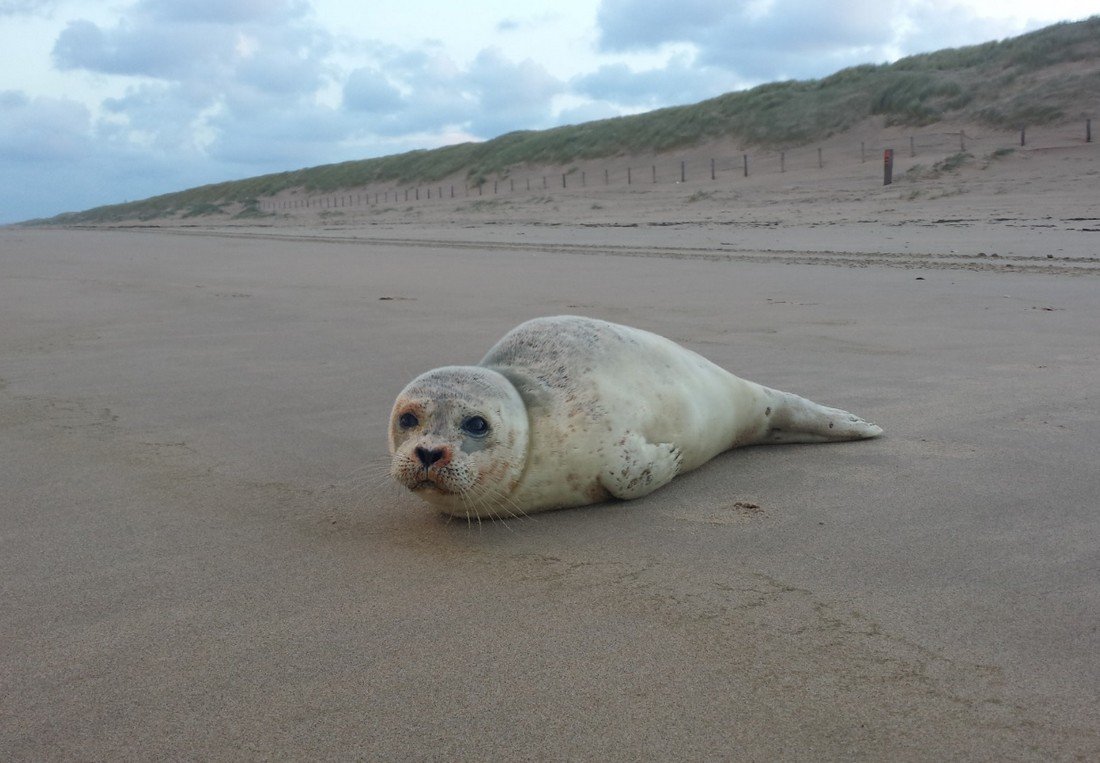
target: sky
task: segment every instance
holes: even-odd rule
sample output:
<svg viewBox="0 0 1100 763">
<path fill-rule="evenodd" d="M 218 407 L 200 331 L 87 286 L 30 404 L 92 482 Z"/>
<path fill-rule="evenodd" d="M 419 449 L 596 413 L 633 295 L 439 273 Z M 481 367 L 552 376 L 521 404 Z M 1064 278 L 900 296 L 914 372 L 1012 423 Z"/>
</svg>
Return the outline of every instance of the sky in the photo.
<svg viewBox="0 0 1100 763">
<path fill-rule="evenodd" d="M 148 197 L 213 182 L 488 138 L 518 129 L 540 129 L 692 102 L 771 81 L 823 77 L 848 65 L 889 62 L 910 54 L 1010 37 L 1059 21 L 1078 20 L 1100 12 L 1098 0 L 851 0 L 836 2 L 797 0 L 419 0 L 0 0 L 0 224 Z"/>
</svg>

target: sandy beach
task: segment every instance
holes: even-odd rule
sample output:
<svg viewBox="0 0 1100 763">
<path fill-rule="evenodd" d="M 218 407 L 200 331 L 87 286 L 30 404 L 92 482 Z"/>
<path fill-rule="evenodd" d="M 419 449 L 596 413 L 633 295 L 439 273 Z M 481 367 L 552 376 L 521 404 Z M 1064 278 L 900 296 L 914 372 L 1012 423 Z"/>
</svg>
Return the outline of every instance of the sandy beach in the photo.
<svg viewBox="0 0 1100 763">
<path fill-rule="evenodd" d="M 948 177 L 881 188 L 840 167 L 834 174 L 760 178 L 756 185 L 574 191 L 475 207 L 465 200 L 336 219 L 283 219 L 263 224 L 86 230 L 0 228 L 0 637 L 0 756 L 10 760 L 78 759 L 667 760 L 1063 760 L 1100 758 L 1100 404 L 1100 226 L 1093 145 L 1024 154 Z M 421 370 L 475 361 L 508 329 L 531 316 L 585 314 L 660 332 L 746 378 L 856 412 L 885 427 L 884 438 L 856 443 L 748 448 L 728 453 L 647 497 L 505 522 L 448 522 L 387 480 L 386 421 L 395 393 Z"/>
</svg>

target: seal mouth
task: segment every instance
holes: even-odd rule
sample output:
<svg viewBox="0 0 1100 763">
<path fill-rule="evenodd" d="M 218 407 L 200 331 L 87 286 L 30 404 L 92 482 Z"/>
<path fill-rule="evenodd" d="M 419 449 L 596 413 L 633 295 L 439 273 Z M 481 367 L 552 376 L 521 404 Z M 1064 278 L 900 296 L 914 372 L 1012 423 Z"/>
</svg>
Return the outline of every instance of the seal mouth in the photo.
<svg viewBox="0 0 1100 763">
<path fill-rule="evenodd" d="M 425 490 L 431 491 L 446 495 L 452 494 L 452 492 L 445 489 L 432 480 L 430 479 L 424 479 L 409 487 L 410 490 L 414 492 Z"/>
</svg>

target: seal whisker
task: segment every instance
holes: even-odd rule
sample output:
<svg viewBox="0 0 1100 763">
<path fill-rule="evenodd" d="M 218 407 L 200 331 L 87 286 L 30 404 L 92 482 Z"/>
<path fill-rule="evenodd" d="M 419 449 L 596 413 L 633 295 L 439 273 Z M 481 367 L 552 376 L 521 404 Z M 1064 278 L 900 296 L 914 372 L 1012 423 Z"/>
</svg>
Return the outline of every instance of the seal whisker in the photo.
<svg viewBox="0 0 1100 763">
<path fill-rule="evenodd" d="M 486 488 L 478 493 L 476 497 L 468 495 L 463 495 L 464 505 L 467 511 L 472 510 L 477 516 L 486 516 L 491 519 L 504 523 L 505 513 L 509 518 L 517 519 L 523 516 L 523 512 L 505 492 L 494 486 L 486 486 Z"/>
<path fill-rule="evenodd" d="M 478 504 L 474 507 L 479 516 L 484 511 L 490 519 L 498 522 L 511 532 L 515 532 L 507 523 L 503 515 L 504 513 L 508 514 L 510 518 L 515 519 L 519 518 L 514 512 L 507 508 L 507 497 L 502 494 L 493 492 L 495 493 L 487 493 L 479 498 Z"/>
<path fill-rule="evenodd" d="M 486 503 L 490 498 L 496 502 L 493 505 L 496 509 L 501 510 L 508 514 L 511 519 L 518 519 L 528 516 L 507 494 L 502 491 L 494 489 L 491 493 L 486 493 Z M 500 518 L 502 522 L 504 518 Z"/>
</svg>

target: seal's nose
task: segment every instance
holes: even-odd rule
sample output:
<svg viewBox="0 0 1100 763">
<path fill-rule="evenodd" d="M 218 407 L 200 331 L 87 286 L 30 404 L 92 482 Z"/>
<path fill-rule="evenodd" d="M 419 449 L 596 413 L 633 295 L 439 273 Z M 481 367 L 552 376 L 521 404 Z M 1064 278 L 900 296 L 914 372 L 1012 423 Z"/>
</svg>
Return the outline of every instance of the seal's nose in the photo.
<svg viewBox="0 0 1100 763">
<path fill-rule="evenodd" d="M 444 448 L 430 449 L 416 446 L 415 451 L 417 457 L 425 468 L 431 467 L 434 464 L 444 458 L 445 454 Z"/>
</svg>

